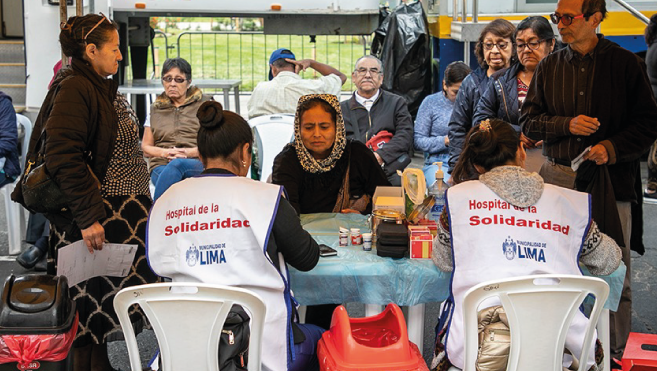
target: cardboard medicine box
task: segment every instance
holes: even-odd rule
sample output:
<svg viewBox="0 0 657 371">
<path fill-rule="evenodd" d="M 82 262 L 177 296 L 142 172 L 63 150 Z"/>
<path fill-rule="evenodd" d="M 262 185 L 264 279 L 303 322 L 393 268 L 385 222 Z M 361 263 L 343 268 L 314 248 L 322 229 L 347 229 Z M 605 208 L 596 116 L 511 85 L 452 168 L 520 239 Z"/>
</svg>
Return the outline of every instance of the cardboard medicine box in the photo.
<svg viewBox="0 0 657 371">
<path fill-rule="evenodd" d="M 409 226 L 409 231 L 410 239 L 409 237 L 410 251 L 410 258 L 415 259 L 430 259 L 433 245 L 433 236 L 429 230 L 428 226 Z"/>
</svg>

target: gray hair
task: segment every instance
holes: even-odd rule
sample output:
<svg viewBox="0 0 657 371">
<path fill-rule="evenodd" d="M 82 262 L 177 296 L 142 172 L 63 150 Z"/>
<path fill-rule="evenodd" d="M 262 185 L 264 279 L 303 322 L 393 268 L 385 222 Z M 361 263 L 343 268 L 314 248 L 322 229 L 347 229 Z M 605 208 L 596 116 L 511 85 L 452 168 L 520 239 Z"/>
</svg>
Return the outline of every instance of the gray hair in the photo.
<svg viewBox="0 0 657 371">
<path fill-rule="evenodd" d="M 169 58 L 163 63 L 161 75 L 163 78 L 172 68 L 177 68 L 185 75 L 186 79 L 191 81 L 192 77 L 192 69 L 190 64 L 185 59 L 181 58 Z"/>
<path fill-rule="evenodd" d="M 378 63 L 380 72 L 382 75 L 384 71 L 383 69 L 383 65 L 381 60 L 375 56 L 373 55 L 364 55 L 356 60 L 354 67 L 354 72 L 356 71 L 356 67 L 360 62 L 361 60 L 366 59 L 372 59 L 376 61 Z"/>
</svg>

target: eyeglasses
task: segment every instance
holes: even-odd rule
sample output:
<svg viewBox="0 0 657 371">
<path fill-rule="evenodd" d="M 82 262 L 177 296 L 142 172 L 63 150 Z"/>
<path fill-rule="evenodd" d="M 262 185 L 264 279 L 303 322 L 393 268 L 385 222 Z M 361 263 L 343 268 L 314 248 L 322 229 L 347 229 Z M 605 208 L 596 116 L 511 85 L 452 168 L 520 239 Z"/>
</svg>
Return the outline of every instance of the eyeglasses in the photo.
<svg viewBox="0 0 657 371">
<path fill-rule="evenodd" d="M 531 50 L 538 50 L 539 47 L 541 43 L 547 40 L 548 39 L 543 39 L 535 41 L 531 41 L 527 43 L 519 43 L 516 45 L 517 49 L 518 52 L 522 51 L 526 47 L 530 49 Z"/>
<path fill-rule="evenodd" d="M 354 71 L 359 76 L 365 76 L 368 72 L 373 76 L 383 73 L 377 68 L 369 68 L 371 69 L 364 68 L 360 68 Z"/>
<path fill-rule="evenodd" d="M 561 15 L 560 15 L 556 13 L 553 13 L 549 15 L 552 22 L 553 23 L 558 25 L 560 21 L 564 26 L 568 26 L 572 24 L 573 20 L 583 18 L 590 16 L 590 15 L 581 14 L 577 16 Z"/>
<path fill-rule="evenodd" d="M 509 43 L 507 42 L 501 41 L 503 42 L 493 43 L 482 43 L 482 44 L 486 51 L 487 50 L 492 50 L 494 46 L 497 46 L 498 50 L 506 50 L 507 46 L 508 48 Z"/>
<path fill-rule="evenodd" d="M 184 83 L 188 79 L 178 76 L 174 78 L 170 76 L 166 76 L 162 78 L 162 80 L 163 82 L 170 83 L 173 81 L 174 81 L 179 84 Z"/>
<path fill-rule="evenodd" d="M 100 13 L 101 19 L 90 31 L 89 31 L 84 35 L 83 40 L 86 40 L 90 33 L 94 31 L 102 22 L 106 20 L 108 23 L 112 23 L 107 18 L 102 12 Z"/>
</svg>

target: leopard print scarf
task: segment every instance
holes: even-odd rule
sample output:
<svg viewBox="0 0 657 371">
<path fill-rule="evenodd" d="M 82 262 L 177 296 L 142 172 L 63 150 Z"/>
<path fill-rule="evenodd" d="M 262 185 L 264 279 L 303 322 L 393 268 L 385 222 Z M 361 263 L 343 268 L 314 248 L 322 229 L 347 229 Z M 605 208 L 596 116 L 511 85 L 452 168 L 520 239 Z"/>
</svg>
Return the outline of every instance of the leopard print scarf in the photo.
<svg viewBox="0 0 657 371">
<path fill-rule="evenodd" d="M 338 160 L 342 157 L 346 144 L 346 140 L 345 127 L 339 101 L 335 95 L 325 94 L 311 94 L 300 97 L 295 118 L 295 130 L 294 135 L 295 137 L 294 144 L 297 156 L 304 170 L 304 171 L 315 174 L 327 172 L 333 169 Z M 314 158 L 303 144 L 300 133 L 300 121 L 299 108 L 303 102 L 311 99 L 320 99 L 330 104 L 336 111 L 336 134 L 333 147 L 331 153 L 327 158 L 320 160 Z"/>
</svg>

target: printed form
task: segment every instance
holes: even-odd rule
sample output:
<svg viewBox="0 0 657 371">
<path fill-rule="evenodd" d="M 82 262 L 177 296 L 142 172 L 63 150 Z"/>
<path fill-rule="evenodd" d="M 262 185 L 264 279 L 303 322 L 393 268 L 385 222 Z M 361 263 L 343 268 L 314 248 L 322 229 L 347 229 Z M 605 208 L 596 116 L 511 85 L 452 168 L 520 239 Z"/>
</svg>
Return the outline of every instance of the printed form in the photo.
<svg viewBox="0 0 657 371">
<path fill-rule="evenodd" d="M 133 245 L 104 243 L 102 250 L 94 250 L 93 254 L 89 253 L 86 244 L 82 239 L 69 245 L 60 248 L 57 253 L 57 275 L 67 277 L 69 286 L 75 285 L 81 282 L 97 276 L 104 276 L 125 277 L 129 272 L 137 250 L 137 245 Z"/>
</svg>

